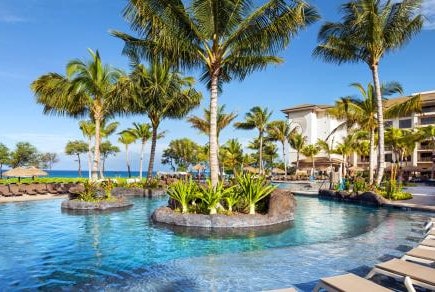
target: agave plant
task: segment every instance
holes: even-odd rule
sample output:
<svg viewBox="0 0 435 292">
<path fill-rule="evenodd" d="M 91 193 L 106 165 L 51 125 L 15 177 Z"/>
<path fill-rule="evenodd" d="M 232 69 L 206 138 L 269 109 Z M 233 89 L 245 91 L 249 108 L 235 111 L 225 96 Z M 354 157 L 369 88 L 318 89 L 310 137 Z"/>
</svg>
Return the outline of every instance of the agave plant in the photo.
<svg viewBox="0 0 435 292">
<path fill-rule="evenodd" d="M 225 189 L 222 182 L 220 182 L 215 186 L 213 186 L 211 181 L 209 179 L 207 182 L 207 186 L 203 187 L 201 187 L 199 193 L 199 197 L 201 200 L 205 205 L 209 211 L 209 215 L 216 214 L 219 207 L 221 207 L 220 203 L 223 198 L 229 193 L 232 191 L 232 188 L 227 188 Z"/>
<path fill-rule="evenodd" d="M 190 202 L 194 199 L 195 199 L 198 193 L 198 187 L 195 182 L 194 183 L 191 179 L 187 181 L 183 181 L 181 180 L 176 182 L 170 185 L 168 189 L 168 194 L 169 196 L 180 204 L 182 208 L 182 210 L 181 210 L 183 214 L 188 212 L 188 207 Z"/>
<path fill-rule="evenodd" d="M 227 203 L 229 213 L 232 213 L 233 211 L 233 206 L 235 206 L 240 200 L 240 193 L 234 188 L 236 187 L 230 187 L 232 188 L 228 191 L 227 192 L 225 197 L 226 205 Z"/>
<path fill-rule="evenodd" d="M 237 185 L 241 196 L 244 197 L 249 206 L 249 214 L 255 214 L 255 208 L 257 203 L 275 190 L 276 186 L 271 185 L 266 182 L 265 178 L 261 176 L 259 177 L 255 176 L 251 174 L 240 175 L 237 179 Z"/>
</svg>

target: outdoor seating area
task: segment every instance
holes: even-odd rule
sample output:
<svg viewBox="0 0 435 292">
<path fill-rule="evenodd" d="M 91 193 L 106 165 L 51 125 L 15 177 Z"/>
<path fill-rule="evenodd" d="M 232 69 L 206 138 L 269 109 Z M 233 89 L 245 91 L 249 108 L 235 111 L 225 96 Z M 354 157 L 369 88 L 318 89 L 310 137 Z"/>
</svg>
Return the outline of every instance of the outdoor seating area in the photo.
<svg viewBox="0 0 435 292">
<path fill-rule="evenodd" d="M 71 189 L 77 185 L 76 183 L 40 183 L 34 182 L 36 183 L 28 183 L 18 184 L 14 183 L 6 184 L 0 184 L 0 196 L 7 197 L 13 197 L 27 195 L 31 196 L 42 195 L 50 194 L 57 195 L 69 194 Z"/>
<path fill-rule="evenodd" d="M 435 219 L 431 218 L 427 223 L 423 229 L 424 233 L 423 239 L 418 243 L 416 247 L 407 252 L 399 259 L 395 258 L 375 265 L 365 278 L 360 277 L 351 273 L 347 274 L 324 278 L 320 279 L 314 290 L 315 291 L 393 291 L 370 280 L 376 275 L 380 275 L 402 282 L 408 292 L 416 291 L 416 287 L 430 290 L 431 291 L 435 290 L 435 269 L 433 265 L 435 262 L 435 243 L 434 236 L 435 232 L 434 223 Z"/>
</svg>

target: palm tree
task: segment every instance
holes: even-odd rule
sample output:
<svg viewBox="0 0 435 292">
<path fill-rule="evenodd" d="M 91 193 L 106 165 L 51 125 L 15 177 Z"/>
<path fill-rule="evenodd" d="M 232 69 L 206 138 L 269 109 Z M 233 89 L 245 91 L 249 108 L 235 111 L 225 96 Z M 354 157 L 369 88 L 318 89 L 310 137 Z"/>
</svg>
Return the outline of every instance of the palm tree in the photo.
<svg viewBox="0 0 435 292">
<path fill-rule="evenodd" d="M 342 5 L 341 10 L 343 14 L 342 22 L 327 22 L 321 27 L 318 37 L 321 44 L 316 47 L 313 54 L 322 58 L 326 61 L 340 64 L 346 62 L 365 62 L 371 70 L 377 109 L 378 131 L 379 136 L 378 145 L 378 159 L 376 184 L 380 184 L 383 176 L 385 167 L 384 150 L 384 134 L 383 103 L 378 70 L 380 60 L 386 53 L 397 50 L 410 40 L 413 36 L 421 30 L 423 23 L 423 16 L 418 14 L 422 1 L 418 0 L 400 2 L 373 0 L 355 0 Z"/>
<path fill-rule="evenodd" d="M 299 163 L 301 150 L 305 147 L 306 141 L 306 136 L 304 136 L 300 133 L 294 133 L 289 135 L 288 140 L 291 148 L 295 149 L 297 153 L 296 162 L 296 170 L 300 169 L 299 168 Z"/>
<path fill-rule="evenodd" d="M 95 135 L 95 124 L 90 121 L 80 121 L 79 123 L 79 127 L 82 132 L 83 136 L 88 139 L 88 167 L 89 179 L 91 179 L 92 167 L 92 139 Z"/>
<path fill-rule="evenodd" d="M 314 144 L 310 144 L 305 146 L 301 149 L 301 152 L 304 156 L 309 157 L 312 161 L 312 168 L 311 175 L 314 179 L 315 164 L 315 162 L 314 158 L 320 151 L 320 149 L 318 145 Z"/>
<path fill-rule="evenodd" d="M 129 157 L 129 150 L 128 146 L 136 141 L 136 137 L 127 132 L 122 131 L 124 132 L 119 133 L 119 136 L 118 141 L 124 145 L 125 146 L 126 156 L 126 160 L 128 175 L 129 179 L 131 176 L 131 169 Z"/>
<path fill-rule="evenodd" d="M 362 99 L 350 97 L 340 98 L 332 109 L 328 111 L 328 114 L 345 121 L 335 129 L 331 134 L 337 129 L 344 127 L 350 129 L 357 125 L 360 129 L 365 130 L 369 133 L 370 148 L 369 173 L 369 183 L 373 185 L 374 179 L 374 167 L 375 145 L 375 134 L 378 127 L 377 110 L 377 104 L 374 86 L 369 83 L 366 89 L 359 83 L 354 83 L 350 85 L 358 90 L 363 98 Z M 420 96 L 417 95 L 396 104 L 384 110 L 383 115 L 388 118 L 405 116 L 421 110 L 421 105 Z M 401 85 L 396 82 L 392 82 L 381 85 L 381 90 L 384 97 L 383 102 L 386 102 L 385 97 L 396 93 L 404 93 Z M 380 152 L 378 148 L 378 156 Z"/>
<path fill-rule="evenodd" d="M 139 39 L 120 32 L 112 33 L 125 41 L 124 52 L 137 54 L 150 59 L 158 57 L 165 57 L 175 64 L 185 68 L 195 68 L 202 67 L 202 80 L 207 83 L 210 90 L 210 133 L 209 137 L 211 180 L 213 186 L 218 185 L 218 174 L 217 117 L 218 93 L 224 83 L 236 78 L 242 80 L 249 74 L 257 70 L 266 68 L 270 64 L 282 63 L 282 59 L 276 56 L 279 51 L 286 48 L 292 36 L 296 35 L 300 29 L 316 21 L 319 17 L 314 8 L 301 1 L 288 2 L 271 0 L 254 10 L 253 0 L 232 1 L 228 0 L 217 1 L 209 4 L 201 1 L 192 1 L 190 7 L 185 6 L 185 2 L 177 0 L 166 0 L 135 1 L 130 0 L 124 11 L 124 16 L 131 26 L 143 39 Z"/>
<path fill-rule="evenodd" d="M 81 161 L 80 154 L 88 152 L 88 143 L 79 140 L 75 140 L 73 141 L 68 141 L 68 142 L 65 147 L 65 154 L 70 155 L 75 155 L 77 156 L 78 166 L 78 174 L 80 178 L 82 176 L 81 167 Z"/>
<path fill-rule="evenodd" d="M 434 179 L 435 169 L 435 126 L 431 125 L 418 129 L 420 130 L 420 134 L 422 139 L 430 139 L 430 143 L 432 147 L 432 162 L 431 175 L 431 179 Z"/>
<path fill-rule="evenodd" d="M 123 109 L 119 105 L 115 95 L 113 94 L 115 85 L 118 80 L 123 74 L 120 70 L 112 68 L 102 63 L 98 51 L 94 52 L 90 49 L 91 60 L 86 62 L 76 59 L 69 62 L 66 67 L 66 77 L 56 73 L 50 73 L 41 76 L 36 80 L 32 82 L 31 87 L 35 94 L 37 99 L 37 103 L 44 105 L 44 113 L 49 114 L 56 114 L 76 117 L 85 116 L 90 114 L 92 119 L 95 124 L 95 143 L 92 170 L 92 179 L 97 179 L 100 162 L 100 130 L 101 122 L 107 117 L 111 116 Z"/>
<path fill-rule="evenodd" d="M 285 145 L 288 141 L 288 137 L 293 134 L 289 124 L 285 121 L 280 120 L 278 121 L 273 121 L 268 125 L 267 129 L 268 135 L 268 139 L 272 141 L 277 141 L 281 142 L 282 148 L 283 161 L 284 161 L 285 180 L 287 180 L 287 162 L 286 158 Z M 295 133 L 295 129 L 293 129 L 294 134 Z"/>
<path fill-rule="evenodd" d="M 225 113 L 225 105 L 223 105 L 218 107 L 217 114 L 217 129 L 216 131 L 218 147 L 219 147 L 219 138 L 220 132 L 232 122 L 237 116 L 237 114 L 233 112 L 229 113 Z M 187 119 L 189 123 L 191 123 L 192 127 L 197 129 L 204 134 L 209 135 L 210 133 L 210 110 L 204 108 L 204 118 L 196 116 L 192 116 Z"/>
<path fill-rule="evenodd" d="M 263 175 L 263 137 L 267 127 L 269 119 L 272 114 L 273 113 L 266 108 L 262 108 L 258 106 L 254 106 L 256 107 L 251 108 L 249 112 L 245 114 L 245 122 L 237 122 L 233 125 L 238 129 L 246 129 L 248 130 L 253 129 L 257 129 L 259 134 L 258 133 L 259 149 L 259 173 Z"/>
<path fill-rule="evenodd" d="M 105 141 L 100 144 L 100 150 L 102 158 L 101 169 L 101 178 L 104 178 L 105 166 L 106 159 L 111 155 L 115 155 L 120 152 L 120 150 L 117 146 L 113 145 L 112 145 L 110 141 Z"/>
<path fill-rule="evenodd" d="M 334 153 L 334 140 L 333 138 L 330 144 L 327 140 L 318 139 L 318 140 L 316 143 L 316 145 L 319 149 L 327 154 L 330 165 L 330 171 L 329 175 L 330 183 L 330 188 L 332 188 L 333 178 L 332 174 L 333 174 L 332 154 Z"/>
<path fill-rule="evenodd" d="M 343 162 L 342 173 L 342 174 L 344 178 L 347 172 L 348 159 L 351 154 L 355 152 L 358 146 L 362 144 L 361 142 L 357 140 L 358 136 L 357 133 L 351 133 L 349 134 L 343 138 L 342 142 L 337 143 L 337 145 L 333 151 L 333 153 L 340 154 L 342 157 Z"/>
<path fill-rule="evenodd" d="M 238 173 L 237 168 L 239 167 L 243 168 L 241 166 L 243 162 L 243 151 L 241 143 L 236 139 L 230 139 L 221 147 L 222 157 L 223 157 L 222 162 L 223 164 L 232 169 L 234 175 L 237 176 Z"/>
<path fill-rule="evenodd" d="M 150 124 L 146 123 L 139 124 L 137 123 L 133 123 L 133 128 L 130 128 L 122 132 L 128 134 L 141 141 L 140 159 L 139 172 L 139 177 L 141 181 L 142 179 L 143 165 L 143 161 L 145 146 L 147 141 L 152 137 L 152 133 Z"/>
<path fill-rule="evenodd" d="M 158 139 L 158 129 L 161 123 L 165 119 L 179 119 L 183 118 L 193 109 L 199 105 L 202 98 L 201 94 L 193 88 L 194 80 L 192 77 L 185 77 L 170 67 L 167 62 L 159 62 L 154 60 L 148 68 L 140 64 L 136 64 L 133 71 L 128 78 L 123 80 L 123 86 L 120 86 L 121 95 L 128 99 L 133 97 L 133 103 L 130 112 L 140 114 L 146 114 L 150 121 L 152 130 L 150 159 L 149 162 L 147 178 L 151 178 L 154 164 L 157 139 Z"/>
</svg>

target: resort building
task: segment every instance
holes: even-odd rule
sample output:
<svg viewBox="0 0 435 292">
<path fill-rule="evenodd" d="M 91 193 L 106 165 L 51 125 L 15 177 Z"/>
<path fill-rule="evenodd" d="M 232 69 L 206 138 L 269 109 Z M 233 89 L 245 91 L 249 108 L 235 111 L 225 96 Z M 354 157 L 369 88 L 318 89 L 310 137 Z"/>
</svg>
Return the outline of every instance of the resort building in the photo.
<svg viewBox="0 0 435 292">
<path fill-rule="evenodd" d="M 341 142 L 343 138 L 347 135 L 346 129 L 340 129 L 331 134 L 334 129 L 343 122 L 327 115 L 327 110 L 333 106 L 331 105 L 302 104 L 282 110 L 286 116 L 292 129 L 297 128 L 306 138 L 307 145 L 316 143 L 318 139 L 324 140 L 328 137 L 328 142 L 334 145 Z M 412 96 L 420 94 L 422 103 L 422 113 L 413 113 L 411 116 L 388 120 L 385 120 L 385 127 L 394 127 L 404 129 L 413 129 L 430 125 L 435 125 L 435 91 L 430 91 L 412 94 Z M 426 175 L 430 172 L 432 165 L 432 151 L 428 141 L 424 141 L 417 144 L 414 151 L 410 156 L 406 158 L 406 168 L 411 171 L 417 171 Z M 369 162 L 368 157 L 360 156 L 354 154 L 351 160 L 352 166 L 368 168 Z M 387 169 L 391 162 L 398 160 L 393 154 L 390 148 L 386 147 L 385 159 L 387 163 Z M 386 106 L 389 107 L 410 97 L 399 97 L 387 100 Z M 296 151 L 293 149 L 289 149 L 289 161 L 292 163 L 296 161 Z M 321 153 L 318 156 L 319 160 L 324 160 L 325 154 Z M 338 155 L 333 158 L 340 159 Z"/>
</svg>

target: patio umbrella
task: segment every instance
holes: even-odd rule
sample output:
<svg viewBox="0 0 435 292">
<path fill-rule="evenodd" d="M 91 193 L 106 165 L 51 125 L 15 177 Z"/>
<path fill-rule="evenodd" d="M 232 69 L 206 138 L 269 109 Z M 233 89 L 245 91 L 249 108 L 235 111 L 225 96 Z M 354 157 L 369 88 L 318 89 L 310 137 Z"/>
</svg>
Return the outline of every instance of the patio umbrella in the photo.
<svg viewBox="0 0 435 292">
<path fill-rule="evenodd" d="M 31 167 L 17 167 L 9 170 L 3 173 L 3 176 L 10 177 L 18 177 L 19 181 L 21 177 L 28 177 L 43 176 L 48 175 L 48 173 L 33 166 L 29 166 Z"/>
<path fill-rule="evenodd" d="M 247 166 L 242 169 L 248 172 L 255 173 L 259 173 L 259 169 L 257 168 L 255 168 L 251 166 Z"/>
<path fill-rule="evenodd" d="M 198 165 L 193 166 L 193 169 L 196 171 L 201 171 L 205 169 L 205 166 L 200 164 L 196 164 Z"/>
<path fill-rule="evenodd" d="M 279 168 L 273 168 L 272 170 L 272 174 L 285 174 L 285 171 Z"/>
</svg>

